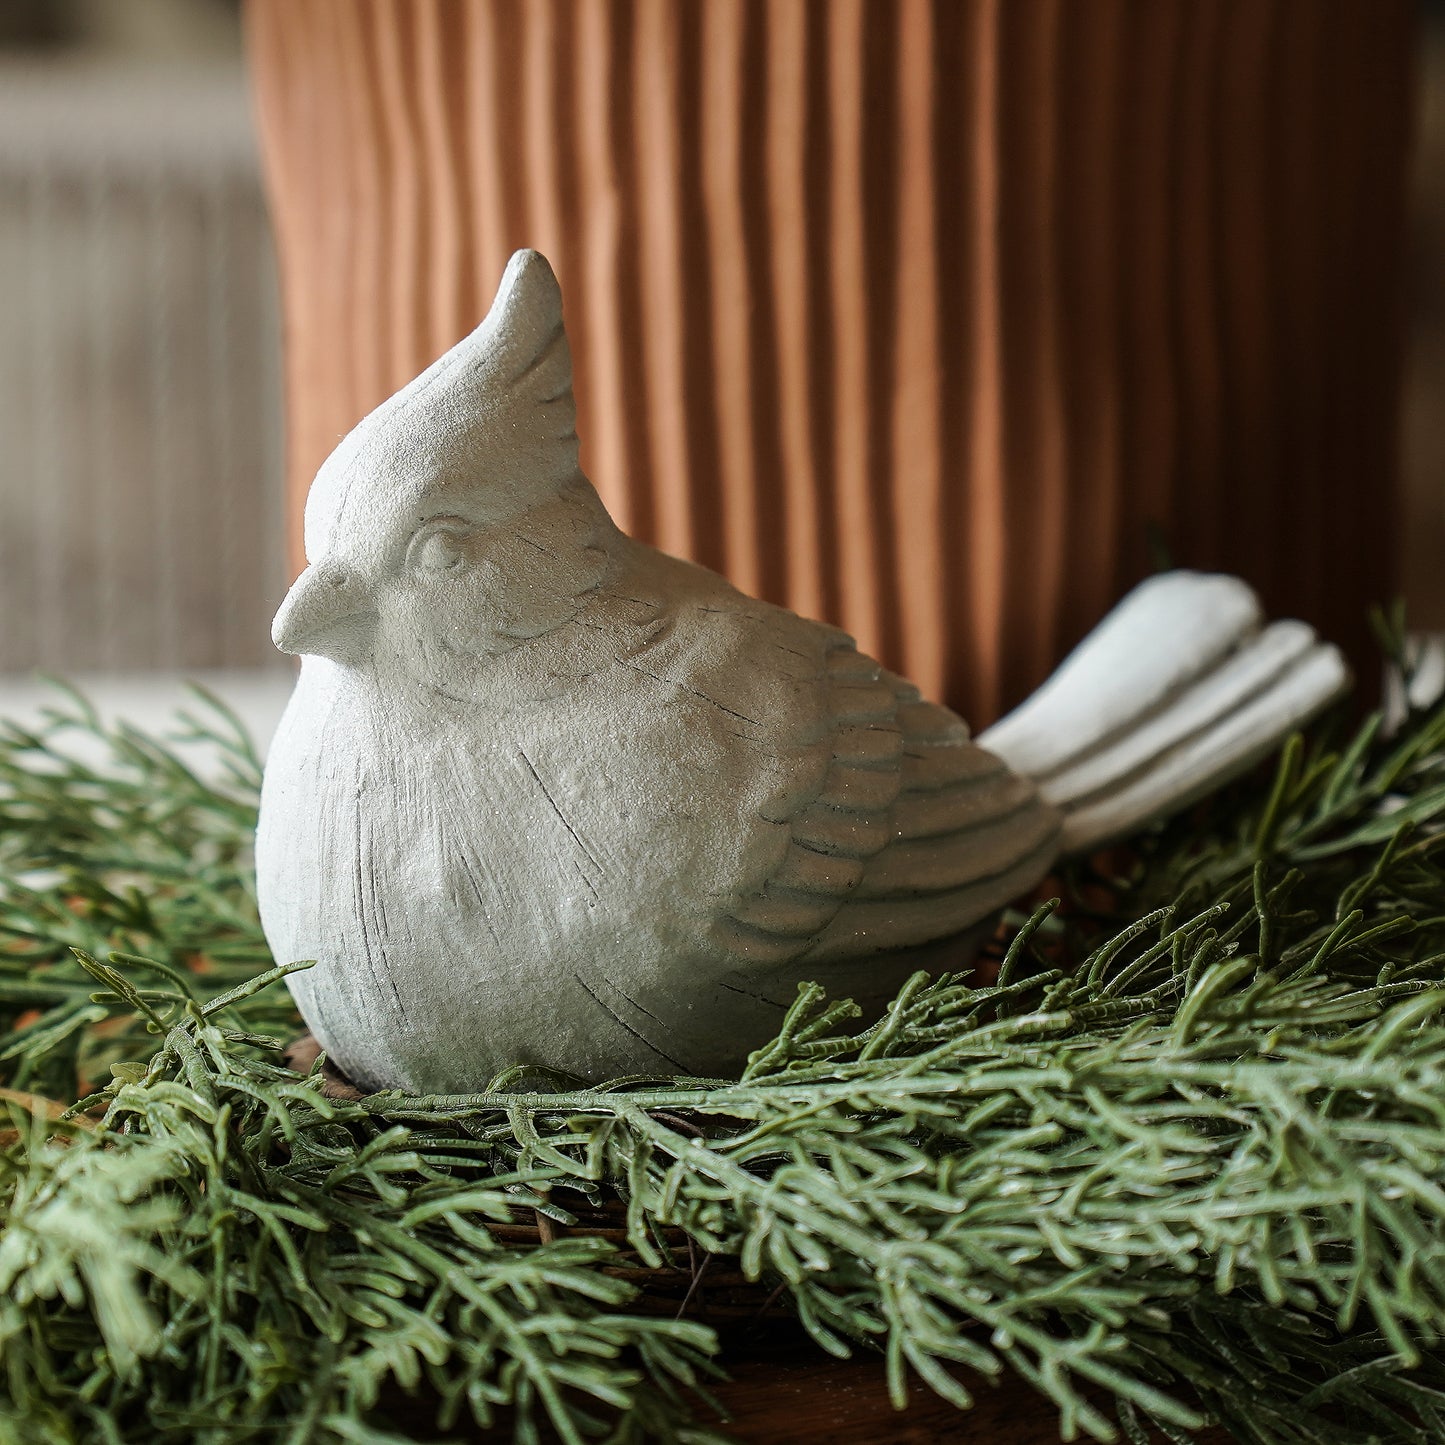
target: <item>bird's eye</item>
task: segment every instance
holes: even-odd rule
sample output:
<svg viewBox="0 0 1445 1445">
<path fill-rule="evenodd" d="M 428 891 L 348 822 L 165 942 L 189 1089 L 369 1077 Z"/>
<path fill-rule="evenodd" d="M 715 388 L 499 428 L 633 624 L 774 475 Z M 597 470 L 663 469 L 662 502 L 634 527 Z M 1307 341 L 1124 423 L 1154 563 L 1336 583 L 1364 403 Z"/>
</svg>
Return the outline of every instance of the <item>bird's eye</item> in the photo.
<svg viewBox="0 0 1445 1445">
<path fill-rule="evenodd" d="M 465 560 L 465 533 L 461 528 L 441 526 L 419 532 L 414 538 L 408 551 L 408 563 L 413 570 L 425 572 L 439 572 L 459 568 Z"/>
</svg>

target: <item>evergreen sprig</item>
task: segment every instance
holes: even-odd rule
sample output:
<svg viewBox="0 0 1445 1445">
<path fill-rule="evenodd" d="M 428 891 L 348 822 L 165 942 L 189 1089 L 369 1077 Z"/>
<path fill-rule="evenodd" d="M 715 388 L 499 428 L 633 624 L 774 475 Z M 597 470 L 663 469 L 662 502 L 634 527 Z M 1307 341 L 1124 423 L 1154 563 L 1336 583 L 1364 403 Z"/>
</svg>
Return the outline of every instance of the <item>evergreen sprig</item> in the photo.
<svg viewBox="0 0 1445 1445">
<path fill-rule="evenodd" d="M 536 1210 L 564 1224 L 599 1199 L 625 1200 L 628 1243 L 646 1265 L 667 1261 L 669 1229 L 780 1288 L 823 1349 L 880 1348 L 897 1402 L 919 1381 L 965 1408 L 979 1379 L 1018 1371 L 1058 1405 L 1061 1438 L 1190 1440 L 1209 1421 L 1256 1445 L 1389 1445 L 1445 1439 L 1445 830 L 1445 708 L 1412 717 L 1389 739 L 1374 719 L 1339 748 L 1323 730 L 1284 749 L 1272 787 L 1244 787 L 1060 881 L 1067 902 L 1005 920 L 994 959 L 975 974 L 911 979 L 878 1022 L 808 987 L 737 1083 L 630 1081 L 579 1091 L 526 1092 L 521 1070 L 473 1096 L 332 1098 L 278 1060 L 295 1020 L 256 925 L 248 858 L 258 769 L 244 739 L 225 720 L 190 725 L 217 738 L 231 771 L 209 783 L 156 741 L 106 730 L 78 704 L 0 744 L 0 1011 L 9 1027 L 0 1058 L 12 1127 L 0 1157 L 0 1440 L 396 1441 L 395 1400 L 415 1395 L 442 1431 L 501 1422 L 519 1439 L 706 1440 L 712 1333 L 641 1311 L 620 1249 L 588 1235 L 520 1243 L 498 1224 Z M 75 762 L 70 739 L 105 737 L 105 764 Z"/>
</svg>

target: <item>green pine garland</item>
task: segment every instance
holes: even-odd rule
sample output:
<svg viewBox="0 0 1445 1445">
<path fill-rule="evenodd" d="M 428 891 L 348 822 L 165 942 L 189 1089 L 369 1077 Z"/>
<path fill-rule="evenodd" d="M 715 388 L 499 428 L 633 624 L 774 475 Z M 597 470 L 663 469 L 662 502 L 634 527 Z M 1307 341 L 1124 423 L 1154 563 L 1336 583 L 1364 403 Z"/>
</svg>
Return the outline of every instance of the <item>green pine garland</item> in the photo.
<svg viewBox="0 0 1445 1445">
<path fill-rule="evenodd" d="M 622 1197 L 631 1245 L 646 1263 L 664 1263 L 668 1228 L 785 1290 L 803 1326 L 827 1351 L 882 1350 L 897 1403 L 921 1382 L 966 1409 L 979 1378 L 1016 1370 L 1058 1405 L 1061 1438 L 1190 1440 L 1211 1421 L 1252 1445 L 1392 1445 L 1445 1439 L 1445 830 L 1445 707 L 1413 717 L 1388 740 L 1375 719 L 1340 749 L 1321 731 L 1284 749 L 1272 791 L 1240 789 L 1134 847 L 1119 877 L 1083 870 L 1065 879 L 1068 903 L 1007 922 L 995 980 L 914 977 L 881 1021 L 859 1031 L 853 1008 L 808 988 L 739 1082 L 630 1080 L 590 1090 L 516 1070 L 473 1097 L 332 1099 L 278 1060 L 298 1024 L 257 924 L 248 859 L 259 767 L 246 739 L 216 706 L 189 726 L 228 760 L 226 782 L 209 786 L 155 740 L 108 730 L 76 699 L 39 731 L 0 734 L 0 1080 L 10 1117 L 0 1187 L 0 1441 L 396 1441 L 395 1400 L 410 1394 L 442 1432 L 504 1422 L 518 1440 L 717 1440 L 708 1394 L 718 1343 L 707 1327 L 638 1310 L 617 1249 L 591 1236 L 505 1244 L 486 1225 Z M 94 768 L 71 756 L 75 734 L 104 738 L 112 759 Z"/>
</svg>

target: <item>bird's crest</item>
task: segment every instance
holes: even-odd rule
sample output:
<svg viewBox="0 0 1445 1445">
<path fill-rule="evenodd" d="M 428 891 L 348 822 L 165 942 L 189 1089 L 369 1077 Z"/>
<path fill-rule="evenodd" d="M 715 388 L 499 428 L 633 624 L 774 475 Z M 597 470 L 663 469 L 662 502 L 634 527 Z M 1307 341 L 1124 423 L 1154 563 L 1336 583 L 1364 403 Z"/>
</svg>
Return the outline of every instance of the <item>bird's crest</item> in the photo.
<svg viewBox="0 0 1445 1445">
<path fill-rule="evenodd" d="M 456 510 L 480 509 L 499 516 L 527 510 L 580 479 L 570 350 L 563 322 L 561 291 L 548 261 L 536 251 L 521 250 L 512 255 L 489 313 L 479 326 L 410 383 L 367 416 L 346 436 L 318 473 L 306 505 L 307 556 L 323 556 L 344 515 L 367 525 L 372 516 L 432 500 L 443 493 L 456 498 Z"/>
</svg>

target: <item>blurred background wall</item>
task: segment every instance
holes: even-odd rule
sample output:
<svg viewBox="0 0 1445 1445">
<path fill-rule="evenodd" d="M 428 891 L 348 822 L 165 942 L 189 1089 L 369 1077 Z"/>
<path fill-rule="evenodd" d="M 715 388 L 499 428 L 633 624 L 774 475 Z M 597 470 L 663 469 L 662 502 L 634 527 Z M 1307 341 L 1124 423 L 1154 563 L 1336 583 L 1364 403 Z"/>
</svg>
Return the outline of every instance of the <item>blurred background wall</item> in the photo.
<svg viewBox="0 0 1445 1445">
<path fill-rule="evenodd" d="M 279 319 L 273 249 L 260 184 L 235 8 L 214 0 L 43 0 L 42 4 L 0 0 L 0 672 L 277 666 L 268 638 L 269 617 L 284 582 Z"/>
<path fill-rule="evenodd" d="M 1014 74 L 1063 77 L 1050 109 L 976 89 L 953 63 L 968 35 L 960 20 L 894 32 L 876 18 L 893 4 L 785 6 L 804 52 L 828 60 L 800 101 L 787 85 L 787 45 L 766 42 L 762 5 L 469 4 L 467 0 L 255 0 L 253 35 L 287 261 L 292 502 L 332 438 L 479 318 L 510 246 L 541 243 L 559 262 L 580 354 L 586 464 L 627 522 L 806 610 L 830 613 L 982 720 L 1029 684 L 1149 560 L 1150 521 L 1180 561 L 1233 560 L 1281 606 L 1342 619 L 1359 639 L 1361 599 L 1404 590 L 1417 624 L 1445 629 L 1445 57 L 1439 4 L 1425 10 L 1414 71 L 1399 37 L 1415 18 L 1406 0 L 963 5 L 958 17 L 997 17 L 995 85 Z M 243 66 L 239 6 L 231 0 L 0 0 L 0 671 L 285 668 L 267 642 L 268 619 L 287 579 L 281 413 L 281 327 Z M 769 363 L 767 337 L 856 305 L 899 356 L 946 352 L 953 327 L 975 327 L 983 303 L 997 304 L 996 348 L 1084 377 L 1084 386 L 1018 393 L 990 438 L 1016 523 L 1000 545 L 957 554 L 931 514 L 885 516 L 880 542 L 866 539 L 871 479 L 907 462 L 911 404 L 957 442 L 924 458 L 937 490 L 978 437 L 976 399 L 965 389 L 890 393 L 887 417 L 866 421 L 849 398 L 867 395 L 868 359 L 833 325 L 825 406 L 798 373 Z M 814 228 L 893 187 L 892 157 L 921 139 L 916 122 L 961 99 L 996 116 L 993 151 L 958 121 L 952 151 L 972 169 L 991 157 L 1008 211 L 997 254 L 1001 283 L 912 308 L 920 252 L 878 292 L 870 278 L 967 196 L 918 193 L 856 252 L 810 267 L 809 232 L 772 251 L 737 203 Z M 1178 331 L 1184 312 L 1147 310 L 1161 283 L 1134 240 L 1086 224 L 1083 269 L 1051 271 L 1037 237 L 1071 234 L 1144 164 L 1174 168 L 1183 298 L 1244 277 L 1182 352 L 1214 399 L 1170 435 L 1129 433 L 1136 409 L 1100 382 L 1121 344 L 1110 314 Z M 1170 491 L 1170 508 L 1139 505 L 1103 540 L 1060 511 L 1049 409 L 1067 409 L 1068 469 L 1128 441 L 1139 485 Z M 671 302 L 597 261 L 599 224 L 650 256 L 674 234 L 695 268 Z M 1286 249 L 1254 280 L 1236 258 L 1287 221 L 1317 182 L 1321 218 L 1299 276 Z M 1401 154 L 1392 136 L 1415 104 L 1410 245 L 1370 251 Z M 1367 311 L 1399 294 L 1411 323 L 1402 430 L 1395 430 L 1390 371 Z M 1306 422 L 1278 317 L 1283 305 L 1314 390 L 1318 435 L 1305 467 L 1289 442 Z M 818 158 L 850 124 L 862 138 L 857 175 L 819 185 Z M 612 213 L 579 210 L 578 170 L 617 163 Z M 771 487 L 795 495 L 751 542 L 737 503 Z M 938 42 L 923 101 L 899 85 L 904 47 Z M 640 338 L 661 316 L 684 363 L 670 379 Z M 1314 109 L 1280 149 L 1258 139 L 1301 94 Z M 923 639 L 913 620 L 947 589 L 950 635 Z M 1117 139 L 1153 105 L 1177 130 L 1139 130 L 1144 156 Z M 679 457 L 697 505 L 680 513 L 662 475 Z M 722 150 L 667 119 L 693 99 Z M 1314 594 L 1291 600 L 1288 549 L 1302 549 Z M 467 117 L 471 180 L 448 142 L 448 115 Z M 817 529 L 812 573 L 789 561 L 800 525 Z M 1180 381 L 1136 362 L 1132 386 L 1171 394 Z M 980 566 L 1015 577 L 979 604 Z M 364 302 L 347 331 L 327 309 L 350 295 Z M 1040 586 L 1026 564 L 1041 549 L 1061 566 Z M 1066 350 L 1050 352 L 1048 315 L 1062 315 Z M 1254 200 L 1240 209 L 1215 203 L 1231 183 Z M 1007 17 L 1049 12 L 1061 18 L 1040 28 Z M 500 15 L 489 51 L 476 15 Z M 554 141 L 566 132 L 583 148 L 570 161 Z M 1358 466 L 1361 416 L 1375 438 Z"/>
</svg>

